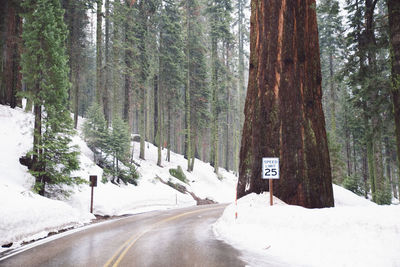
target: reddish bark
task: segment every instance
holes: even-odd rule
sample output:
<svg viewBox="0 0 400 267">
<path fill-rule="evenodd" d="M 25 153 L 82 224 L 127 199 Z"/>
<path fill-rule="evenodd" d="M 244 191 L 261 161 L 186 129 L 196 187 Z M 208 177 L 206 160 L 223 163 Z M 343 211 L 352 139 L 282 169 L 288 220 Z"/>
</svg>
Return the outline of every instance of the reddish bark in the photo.
<svg viewBox="0 0 400 267">
<path fill-rule="evenodd" d="M 268 180 L 261 180 L 261 157 L 280 157 L 280 180 L 274 181 L 274 194 L 285 202 L 312 208 L 334 206 L 330 163 L 322 104 L 320 60 L 315 5 L 315 0 L 296 1 L 292 0 L 252 0 L 252 10 L 250 36 L 250 74 L 245 109 L 245 118 L 240 155 L 238 198 L 254 191 L 258 193 L 269 190 Z"/>
<path fill-rule="evenodd" d="M 21 79 L 22 77 L 20 73 L 20 49 L 22 26 L 22 19 L 17 13 L 17 11 L 13 3 L 7 3 L 6 8 L 5 23 L 6 37 L 4 51 L 5 61 L 3 77 L 4 77 L 4 92 L 3 99 L 1 99 L 2 104 L 7 104 L 14 108 L 16 105 L 21 105 L 20 100 L 16 98 L 16 93 L 21 90 Z"/>
</svg>

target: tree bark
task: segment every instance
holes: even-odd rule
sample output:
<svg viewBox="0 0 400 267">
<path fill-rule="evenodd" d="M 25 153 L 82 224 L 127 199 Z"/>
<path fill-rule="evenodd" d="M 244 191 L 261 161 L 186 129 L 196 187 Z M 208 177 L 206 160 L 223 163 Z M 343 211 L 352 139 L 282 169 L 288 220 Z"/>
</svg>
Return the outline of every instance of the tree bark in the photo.
<svg viewBox="0 0 400 267">
<path fill-rule="evenodd" d="M 392 96 L 393 106 L 395 125 L 395 131 L 397 146 L 398 168 L 400 171 L 400 2 L 397 0 L 387 0 L 389 16 L 389 28 L 391 51 L 391 61 L 392 83 Z"/>
<path fill-rule="evenodd" d="M 112 119 L 110 104 L 111 73 L 110 64 L 110 48 L 109 50 L 110 44 L 110 0 L 105 0 L 105 55 L 105 59 L 104 70 L 105 74 L 104 76 L 105 80 L 103 90 L 102 98 L 104 115 L 107 122 L 107 126 L 111 126 L 111 117 Z"/>
<path fill-rule="evenodd" d="M 154 78 L 154 116 L 153 120 L 154 122 L 154 142 L 153 142 L 157 147 L 158 143 L 157 137 L 158 129 L 158 91 L 158 77 L 155 73 Z"/>
<path fill-rule="evenodd" d="M 8 2 L 4 8 L 6 10 L 4 17 L 5 36 L 4 51 L 0 51 L 4 54 L 4 67 L 2 75 L 2 90 L 0 98 L 0 103 L 9 105 L 13 108 L 17 106 L 21 106 L 21 99 L 16 94 L 22 89 L 21 81 L 22 77 L 20 73 L 21 36 L 22 30 L 22 17 L 18 16 L 18 11 L 15 3 L 11 1 L 6 1 Z"/>
<path fill-rule="evenodd" d="M 103 106 L 102 100 L 102 56 L 103 58 L 102 51 L 102 7 L 103 1 L 101 0 L 97 0 L 97 13 L 96 44 L 96 100 L 99 105 Z"/>
<path fill-rule="evenodd" d="M 322 105 L 321 74 L 315 4 L 314 0 L 297 1 L 291 0 L 252 0 L 252 6 L 250 37 L 250 68 L 248 89 L 245 107 L 245 118 L 241 146 L 238 191 L 238 198 L 252 192 L 260 193 L 269 189 L 268 181 L 261 179 L 261 157 L 280 157 L 280 179 L 275 182 L 274 194 L 285 202 L 310 208 L 330 207 L 334 205 L 330 161 Z"/>
</svg>

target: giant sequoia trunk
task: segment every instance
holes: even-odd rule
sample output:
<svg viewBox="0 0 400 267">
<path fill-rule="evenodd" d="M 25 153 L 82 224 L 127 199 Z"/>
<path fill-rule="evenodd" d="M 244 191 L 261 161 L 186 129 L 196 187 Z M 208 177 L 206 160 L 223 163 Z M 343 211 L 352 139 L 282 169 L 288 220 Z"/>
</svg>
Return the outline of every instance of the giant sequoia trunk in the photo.
<svg viewBox="0 0 400 267">
<path fill-rule="evenodd" d="M 392 79 L 392 92 L 394 111 L 397 146 L 398 166 L 400 166 L 400 2 L 397 0 L 388 0 L 389 19 L 390 39 L 391 45 Z"/>
<path fill-rule="evenodd" d="M 292 0 L 252 0 L 250 67 L 248 90 L 245 107 L 245 118 L 240 155 L 238 198 L 252 192 L 259 193 L 268 190 L 268 181 L 261 179 L 261 157 L 280 157 L 280 179 L 274 182 L 274 194 L 285 202 L 311 208 L 334 206 L 330 163 L 321 98 L 321 75 L 315 5 L 315 0 L 296 1 Z"/>
</svg>

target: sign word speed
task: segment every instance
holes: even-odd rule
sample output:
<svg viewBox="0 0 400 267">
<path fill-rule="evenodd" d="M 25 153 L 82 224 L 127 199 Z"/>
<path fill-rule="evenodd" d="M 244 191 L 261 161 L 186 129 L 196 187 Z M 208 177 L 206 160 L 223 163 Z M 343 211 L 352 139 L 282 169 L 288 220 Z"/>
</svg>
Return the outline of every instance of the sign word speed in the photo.
<svg viewBox="0 0 400 267">
<path fill-rule="evenodd" d="M 262 158 L 262 178 L 265 179 L 279 179 L 279 158 Z"/>
</svg>

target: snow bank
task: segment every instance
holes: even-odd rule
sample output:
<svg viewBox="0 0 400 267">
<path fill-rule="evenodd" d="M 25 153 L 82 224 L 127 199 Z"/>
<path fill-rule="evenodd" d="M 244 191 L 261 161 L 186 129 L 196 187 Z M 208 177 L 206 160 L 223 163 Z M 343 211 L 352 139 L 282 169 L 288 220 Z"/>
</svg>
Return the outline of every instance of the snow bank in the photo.
<svg viewBox="0 0 400 267">
<path fill-rule="evenodd" d="M 320 209 L 307 209 L 297 206 L 286 205 L 280 201 L 279 205 L 269 206 L 269 197 L 268 193 L 262 195 L 250 194 L 238 200 L 238 220 L 234 216 L 236 208 L 233 204 L 227 207 L 222 216 L 214 225 L 214 231 L 218 237 L 245 251 L 244 258 L 255 266 L 260 265 L 260 260 L 254 258 L 264 259 L 261 262 L 274 262 L 273 266 L 400 266 L 400 206 L 387 206 L 369 205 L 365 200 L 338 186 L 334 186 L 336 203 L 341 203 L 340 207 Z"/>
<path fill-rule="evenodd" d="M 46 236 L 50 232 L 56 232 L 61 229 L 79 226 L 89 222 L 95 217 L 86 210 L 82 210 L 76 209 L 64 202 L 45 198 L 31 192 L 34 182 L 34 178 L 28 172 L 27 168 L 19 163 L 19 158 L 27 153 L 32 146 L 33 115 L 18 108 L 12 109 L 6 106 L 0 105 L 0 145 L 0 241 L 0 245 L 31 240 Z M 5 249 L 0 248 L 0 252 Z"/>
<path fill-rule="evenodd" d="M 352 206 L 362 206 L 366 207 L 371 206 L 377 206 L 377 204 L 369 200 L 359 196 L 348 190 L 344 188 L 337 185 L 333 184 L 335 207 Z"/>
<path fill-rule="evenodd" d="M 82 212 L 61 201 L 53 200 L 40 196 L 29 191 L 19 191 L 13 187 L 2 184 L 0 187 L 0 203 L 2 203 L 0 210 L 0 244 L 2 245 L 19 241 L 30 240 L 45 237 L 50 232 L 56 232 L 61 229 L 79 226 L 89 222 L 94 219 L 93 215 L 87 212 Z"/>
<path fill-rule="evenodd" d="M 69 199 L 61 201 L 45 198 L 31 192 L 35 179 L 28 172 L 27 168 L 19 164 L 19 158 L 32 148 L 34 115 L 25 112 L 19 108 L 12 109 L 7 106 L 0 105 L 0 246 L 5 244 L 14 243 L 13 247 L 18 246 L 21 242 L 46 236 L 49 232 L 53 232 L 66 228 L 75 227 L 89 222 L 95 217 L 89 213 L 91 189 L 87 184 L 70 188 L 72 193 Z M 146 160 L 139 160 L 139 144 L 134 142 L 134 160 L 142 166 L 138 170 L 141 175 L 137 186 L 129 185 L 116 185 L 109 183 L 103 184 L 101 181 L 103 170 L 92 162 L 93 154 L 79 135 L 75 135 L 73 139 L 73 144 L 79 146 L 81 153 L 79 157 L 81 169 L 72 174 L 88 180 L 90 175 L 98 175 L 98 185 L 94 190 L 94 213 L 101 215 L 117 215 L 130 214 L 147 211 L 196 205 L 196 201 L 188 194 L 181 193 L 160 181 L 184 184 L 188 191 L 195 193 L 199 198 L 208 198 L 218 202 L 231 202 L 234 198 L 237 179 L 233 174 L 220 169 L 222 180 L 217 179 L 210 164 L 196 160 L 194 170 L 191 174 L 186 171 L 187 162 L 182 155 L 171 152 L 171 162 L 165 162 L 166 149 L 162 150 L 163 167 L 157 166 L 157 147 L 146 142 Z M 169 174 L 169 168 L 177 168 L 178 164 L 182 167 L 189 181 L 186 185 Z M 83 119 L 79 117 L 79 126 L 82 126 Z M 0 252 L 6 249 L 0 247 Z"/>
</svg>

